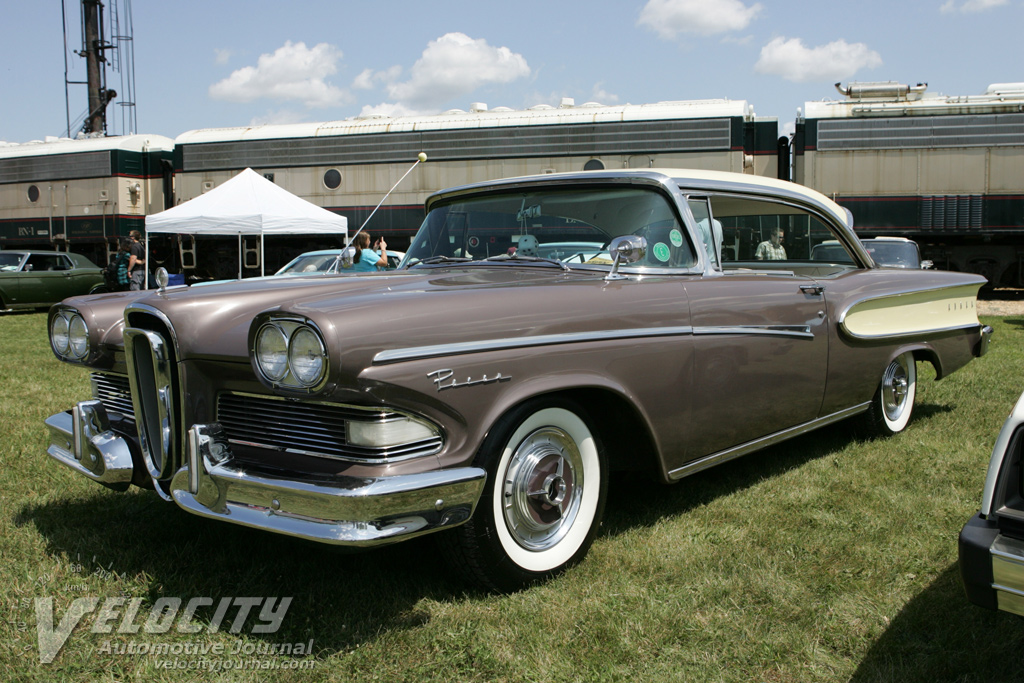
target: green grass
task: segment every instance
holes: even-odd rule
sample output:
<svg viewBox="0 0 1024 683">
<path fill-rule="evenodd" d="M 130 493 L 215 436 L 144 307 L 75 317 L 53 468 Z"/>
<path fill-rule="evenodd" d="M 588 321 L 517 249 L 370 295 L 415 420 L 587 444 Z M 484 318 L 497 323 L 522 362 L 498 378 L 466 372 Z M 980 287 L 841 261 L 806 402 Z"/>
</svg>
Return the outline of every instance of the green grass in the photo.
<svg viewBox="0 0 1024 683">
<path fill-rule="evenodd" d="M 358 555 L 197 518 L 138 490 L 120 495 L 87 481 L 47 458 L 44 418 L 88 396 L 87 372 L 55 361 L 47 346 L 44 314 L 0 316 L 0 602 L 4 617 L 0 641 L 0 679 L 36 681 L 147 680 L 614 681 L 992 681 L 1017 679 L 1024 635 L 1020 619 L 968 605 L 960 584 L 956 561 L 958 529 L 977 510 L 992 443 L 1024 384 L 1024 319 L 986 318 L 997 330 L 991 353 L 941 382 L 922 365 L 915 418 L 906 432 L 889 440 L 862 440 L 852 425 L 843 423 L 697 475 L 669 487 L 635 479 L 615 480 L 601 533 L 587 560 L 555 581 L 509 596 L 487 595 L 451 579 L 429 538 Z M 40 665 L 32 598 L 53 597 L 58 620 L 77 596 L 143 597 L 147 608 L 159 597 L 291 596 L 295 599 L 278 634 L 227 633 L 91 634 L 92 618 L 85 617 L 52 664 Z M 157 670 L 154 657 L 97 653 L 104 642 L 213 643 L 224 645 L 302 642 L 314 639 L 313 670 L 206 673 Z"/>
</svg>

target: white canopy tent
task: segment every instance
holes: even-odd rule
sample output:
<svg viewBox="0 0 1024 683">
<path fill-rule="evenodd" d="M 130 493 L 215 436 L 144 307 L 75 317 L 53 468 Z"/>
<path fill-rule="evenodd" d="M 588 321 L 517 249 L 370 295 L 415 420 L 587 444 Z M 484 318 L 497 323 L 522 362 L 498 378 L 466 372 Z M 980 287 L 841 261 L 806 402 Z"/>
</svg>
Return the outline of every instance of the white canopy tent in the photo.
<svg viewBox="0 0 1024 683">
<path fill-rule="evenodd" d="M 267 235 L 326 234 L 338 235 L 347 238 L 347 218 L 333 213 L 290 193 L 251 169 L 247 168 L 219 186 L 193 199 L 165 211 L 147 216 L 145 220 L 147 233 L 171 233 L 197 235 L 239 235 L 239 279 L 242 274 L 242 237 L 249 235 L 259 235 L 261 271 L 263 275 L 263 238 Z"/>
</svg>

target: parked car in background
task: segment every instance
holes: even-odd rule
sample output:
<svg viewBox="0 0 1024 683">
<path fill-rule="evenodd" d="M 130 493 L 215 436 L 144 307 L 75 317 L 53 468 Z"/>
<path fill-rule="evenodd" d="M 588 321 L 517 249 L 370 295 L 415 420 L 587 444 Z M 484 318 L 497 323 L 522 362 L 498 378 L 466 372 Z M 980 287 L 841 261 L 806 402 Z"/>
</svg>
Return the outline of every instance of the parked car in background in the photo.
<svg viewBox="0 0 1024 683">
<path fill-rule="evenodd" d="M 1 250 L 0 255 L 0 311 L 45 307 L 71 296 L 107 291 L 101 269 L 83 255 L 66 252 Z"/>
<path fill-rule="evenodd" d="M 968 599 L 979 606 L 1024 616 L 1024 473 L 1024 395 L 1022 395 L 1004 423 L 996 441 L 988 467 L 980 509 L 964 526 L 959 537 L 959 568 Z"/>
<path fill-rule="evenodd" d="M 333 266 L 340 252 L 339 248 L 306 252 L 299 255 L 276 272 L 274 276 L 301 274 L 319 272 L 325 272 Z M 398 251 L 388 250 L 388 271 L 397 268 L 405 254 Z M 338 272 L 345 273 L 345 268 L 337 268 Z"/>
<path fill-rule="evenodd" d="M 267 287 L 267 280 L 68 299 L 49 312 L 50 343 L 57 358 L 92 372 L 93 397 L 47 419 L 50 456 L 80 474 L 112 488 L 147 487 L 195 515 L 325 543 L 364 548 L 435 532 L 452 565 L 491 590 L 513 590 L 556 574 L 584 557 L 599 529 L 613 471 L 640 470 L 667 484 L 758 449 L 856 415 L 882 436 L 906 429 L 915 403 L 917 362 L 931 363 L 942 379 L 986 351 L 991 329 L 978 324 L 974 301 L 984 279 L 974 274 L 878 268 L 848 226 L 846 211 L 824 196 L 797 185 L 748 175 L 677 170 L 596 171 L 517 178 L 454 188 L 428 197 L 425 218 L 399 270 L 362 277 L 293 276 Z M 759 230 L 775 225 L 806 236 L 782 261 L 722 261 L 723 239 L 752 255 Z M 838 242 L 846 260 L 825 264 L 810 258 L 815 244 Z"/>
<path fill-rule="evenodd" d="M 862 243 L 869 254 L 878 265 L 890 267 L 914 269 L 930 269 L 934 264 L 929 260 L 922 261 L 917 243 L 907 238 L 899 237 L 877 237 L 868 239 L 861 239 Z"/>
<path fill-rule="evenodd" d="M 906 238 L 898 237 L 879 237 L 860 240 L 865 249 L 878 266 L 911 269 L 930 269 L 933 265 L 932 261 L 926 260 L 921 261 L 919 248 L 916 242 Z M 811 260 L 829 262 L 847 262 L 848 257 L 841 244 L 836 241 L 830 241 L 813 246 Z"/>
</svg>

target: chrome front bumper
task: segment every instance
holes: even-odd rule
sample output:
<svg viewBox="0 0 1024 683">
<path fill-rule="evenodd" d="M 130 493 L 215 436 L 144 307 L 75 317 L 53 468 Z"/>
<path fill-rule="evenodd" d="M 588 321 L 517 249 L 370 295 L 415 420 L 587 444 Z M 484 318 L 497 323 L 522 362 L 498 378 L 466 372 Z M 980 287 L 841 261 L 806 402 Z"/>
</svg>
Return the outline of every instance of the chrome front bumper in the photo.
<svg viewBox="0 0 1024 683">
<path fill-rule="evenodd" d="M 45 422 L 50 431 L 50 444 L 46 452 L 63 465 L 103 485 L 122 491 L 127 489 L 132 479 L 134 466 L 128 442 L 112 431 L 105 408 L 99 400 L 79 402 L 70 412 L 61 412 L 47 418 Z"/>
<path fill-rule="evenodd" d="M 234 459 L 218 425 L 194 425 L 187 434 L 186 462 L 170 481 L 170 496 L 179 506 L 196 515 L 325 543 L 352 546 L 370 546 L 393 542 L 460 524 L 471 518 L 485 483 L 486 471 L 472 466 L 415 474 L 365 478 L 344 476 L 293 478 L 247 469 Z M 125 490 L 132 479 L 133 467 L 127 440 L 113 432 L 100 401 L 88 401 L 78 404 L 71 413 L 60 413 L 45 420 L 52 434 L 48 453 L 61 463 L 99 483 Z"/>
</svg>

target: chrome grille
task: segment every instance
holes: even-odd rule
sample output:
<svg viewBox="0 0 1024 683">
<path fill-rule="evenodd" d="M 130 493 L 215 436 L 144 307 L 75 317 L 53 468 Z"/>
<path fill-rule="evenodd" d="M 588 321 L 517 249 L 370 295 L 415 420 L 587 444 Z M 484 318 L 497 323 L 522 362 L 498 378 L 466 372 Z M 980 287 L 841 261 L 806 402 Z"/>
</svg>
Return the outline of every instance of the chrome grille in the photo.
<svg viewBox="0 0 1024 683">
<path fill-rule="evenodd" d="M 149 472 L 154 479 L 166 479 L 174 473 L 179 463 L 181 425 L 178 410 L 180 398 L 176 364 L 177 353 L 171 329 L 159 313 L 150 313 L 143 304 L 133 304 L 126 309 L 124 336 L 126 359 L 133 403 L 143 457 Z"/>
<path fill-rule="evenodd" d="M 91 374 L 92 397 L 101 401 L 105 409 L 109 412 L 118 413 L 130 419 L 134 419 L 134 410 L 130 388 L 129 377 L 122 375 L 95 372 Z"/>
<path fill-rule="evenodd" d="M 337 404 L 285 400 L 248 394 L 224 393 L 218 397 L 218 422 L 222 425 L 229 440 L 238 444 L 336 459 L 362 461 L 388 461 L 432 454 L 439 451 L 444 441 L 440 436 L 386 448 L 370 448 L 349 444 L 347 438 L 347 423 L 351 421 L 385 421 L 402 417 L 399 413 L 383 410 L 369 410 Z"/>
</svg>

